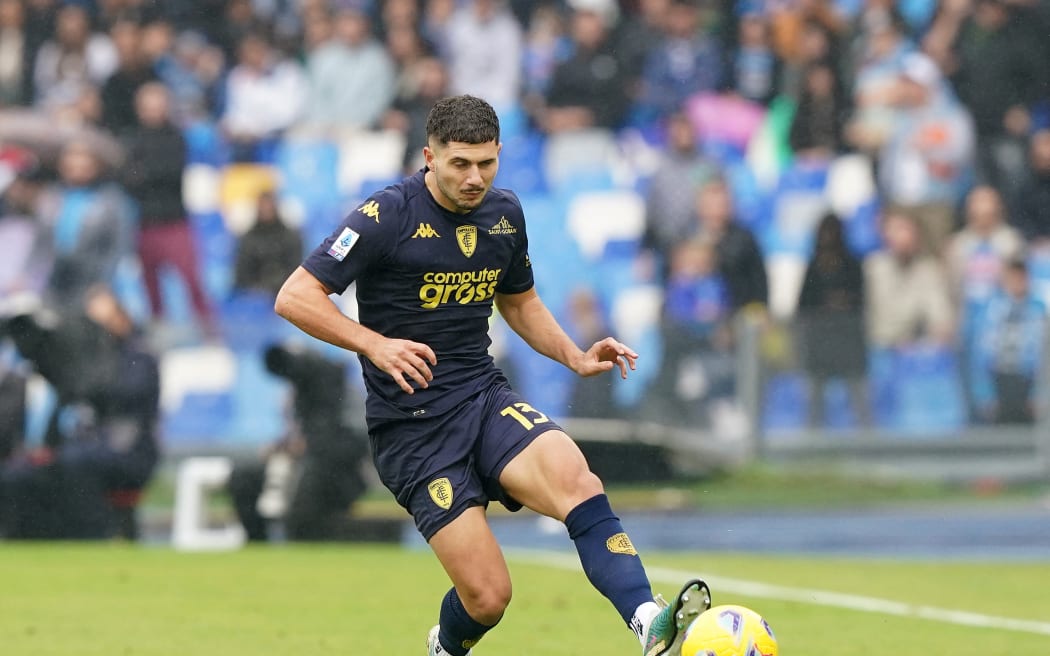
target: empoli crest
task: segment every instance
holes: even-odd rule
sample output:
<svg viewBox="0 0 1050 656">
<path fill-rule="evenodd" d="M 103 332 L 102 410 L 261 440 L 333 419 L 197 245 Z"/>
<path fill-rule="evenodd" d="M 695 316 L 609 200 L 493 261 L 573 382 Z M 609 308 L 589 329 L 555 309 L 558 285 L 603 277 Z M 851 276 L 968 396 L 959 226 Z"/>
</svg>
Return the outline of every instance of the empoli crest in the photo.
<svg viewBox="0 0 1050 656">
<path fill-rule="evenodd" d="M 618 554 L 631 555 L 633 556 L 638 554 L 627 534 L 622 531 L 608 538 L 606 544 L 608 551 Z"/>
<path fill-rule="evenodd" d="M 454 495 L 452 486 L 447 476 L 433 480 L 428 486 L 429 494 L 436 505 L 445 510 L 449 510 L 453 502 Z"/>
<path fill-rule="evenodd" d="M 456 238 L 461 251 L 467 258 L 471 257 L 475 251 L 477 243 L 477 227 L 470 225 L 463 225 L 456 228 Z"/>
<path fill-rule="evenodd" d="M 370 218 L 374 219 L 377 224 L 380 220 L 380 212 L 378 202 L 374 200 L 371 200 L 358 208 L 357 211 Z"/>
</svg>

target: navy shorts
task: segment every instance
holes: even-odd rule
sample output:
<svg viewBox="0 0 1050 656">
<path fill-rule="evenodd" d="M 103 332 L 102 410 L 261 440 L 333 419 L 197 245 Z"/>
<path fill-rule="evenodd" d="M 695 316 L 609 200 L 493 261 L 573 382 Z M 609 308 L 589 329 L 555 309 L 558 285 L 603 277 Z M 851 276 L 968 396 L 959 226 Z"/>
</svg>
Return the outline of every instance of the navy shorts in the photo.
<svg viewBox="0 0 1050 656">
<path fill-rule="evenodd" d="M 504 467 L 539 435 L 552 429 L 561 430 L 560 426 L 525 402 L 522 397 L 505 385 L 496 385 L 480 392 L 443 415 L 384 422 L 374 426 L 369 431 L 376 468 L 383 483 L 412 516 L 419 531 L 427 541 L 440 529 L 456 518 L 466 509 L 475 506 L 487 507 L 490 500 L 499 501 L 511 511 L 518 511 L 522 506 L 507 494 L 498 481 Z"/>
</svg>

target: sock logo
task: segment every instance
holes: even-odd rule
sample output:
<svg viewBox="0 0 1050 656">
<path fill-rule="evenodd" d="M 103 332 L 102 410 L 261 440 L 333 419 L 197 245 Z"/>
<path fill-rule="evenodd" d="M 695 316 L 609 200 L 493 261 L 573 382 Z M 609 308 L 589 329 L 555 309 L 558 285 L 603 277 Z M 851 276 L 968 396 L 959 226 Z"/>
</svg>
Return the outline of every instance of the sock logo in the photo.
<svg viewBox="0 0 1050 656">
<path fill-rule="evenodd" d="M 452 486 L 448 478 L 444 477 L 433 480 L 428 486 L 429 494 L 436 505 L 445 510 L 449 510 L 453 502 L 454 495 Z"/>
<path fill-rule="evenodd" d="M 606 543 L 607 550 L 613 553 L 636 556 L 638 553 L 626 533 L 622 532 L 609 537 Z"/>
<path fill-rule="evenodd" d="M 469 650 L 479 642 L 480 638 L 475 639 L 466 639 L 461 642 L 462 647 Z"/>
</svg>

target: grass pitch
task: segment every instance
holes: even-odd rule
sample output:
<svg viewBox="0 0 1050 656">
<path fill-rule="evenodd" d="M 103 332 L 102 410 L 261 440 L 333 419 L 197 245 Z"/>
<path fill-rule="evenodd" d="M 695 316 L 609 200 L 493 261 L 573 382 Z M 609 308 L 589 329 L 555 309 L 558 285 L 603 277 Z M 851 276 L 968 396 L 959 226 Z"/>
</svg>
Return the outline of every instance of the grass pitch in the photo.
<svg viewBox="0 0 1050 656">
<path fill-rule="evenodd" d="M 264 547 L 223 554 L 179 554 L 166 549 L 124 545 L 0 544 L 0 652 L 14 656 L 99 656 L 140 655 L 201 656 L 424 654 L 423 638 L 435 619 L 447 581 L 430 553 L 390 547 Z M 1050 564 L 899 562 L 689 554 L 647 556 L 647 564 L 704 574 L 831 591 L 1044 622 L 1050 619 Z M 783 656 L 860 656 L 865 655 L 924 656 L 959 653 L 996 655 L 1046 653 L 1047 634 L 961 626 L 939 621 L 858 611 L 801 602 L 731 595 L 715 587 L 716 603 L 743 603 L 763 613 L 777 631 Z M 582 574 L 513 560 L 515 599 L 503 623 L 476 650 L 478 656 L 636 655 L 639 648 L 607 602 L 591 589 Z M 669 597 L 677 587 L 659 582 L 655 588 Z"/>
</svg>

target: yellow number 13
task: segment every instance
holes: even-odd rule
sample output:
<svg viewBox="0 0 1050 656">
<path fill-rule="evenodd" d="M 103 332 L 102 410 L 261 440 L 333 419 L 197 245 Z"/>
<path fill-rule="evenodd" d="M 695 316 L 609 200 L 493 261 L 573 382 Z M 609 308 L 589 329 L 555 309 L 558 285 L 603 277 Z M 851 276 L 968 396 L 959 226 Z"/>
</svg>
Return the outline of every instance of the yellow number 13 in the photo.
<svg viewBox="0 0 1050 656">
<path fill-rule="evenodd" d="M 518 402 L 501 410 L 501 416 L 510 416 L 518 422 L 527 430 L 531 430 L 535 425 L 545 423 L 549 421 L 548 417 L 544 414 L 535 409 L 527 403 L 522 402 Z M 533 418 L 526 417 L 524 413 L 528 413 Z"/>
</svg>

